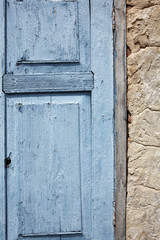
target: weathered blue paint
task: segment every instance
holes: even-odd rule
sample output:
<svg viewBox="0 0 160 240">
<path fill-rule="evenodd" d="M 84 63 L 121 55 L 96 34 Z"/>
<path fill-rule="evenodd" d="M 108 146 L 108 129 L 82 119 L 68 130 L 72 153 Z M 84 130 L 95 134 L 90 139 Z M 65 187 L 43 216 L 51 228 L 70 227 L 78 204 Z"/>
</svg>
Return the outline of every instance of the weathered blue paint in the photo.
<svg viewBox="0 0 160 240">
<path fill-rule="evenodd" d="M 5 97 L 2 91 L 2 85 L 1 83 L 0 86 L 0 237 L 2 240 L 6 240 L 6 213 L 5 184 L 5 170 L 4 166 L 5 152 Z M 1 0 L 0 3 L 0 51 L 0 82 L 2 83 L 2 76 L 4 75 L 5 71 L 5 13 L 5 0 Z"/>
<path fill-rule="evenodd" d="M 93 135 L 92 139 L 93 143 L 93 200 L 94 198 L 93 207 L 93 234 L 92 239 L 97 240 L 110 240 L 114 238 L 113 219 L 114 184 L 113 180 L 114 178 L 114 151 L 113 147 L 114 137 L 114 121 L 113 112 L 114 106 L 113 104 L 114 100 L 113 91 L 113 42 L 112 19 L 112 6 L 113 2 L 109 0 L 91 0 L 91 69 L 94 73 L 94 89 L 92 93 L 92 116 L 93 122 L 92 129 Z"/>
<path fill-rule="evenodd" d="M 22 93 L 41 92 L 61 92 L 82 91 L 89 91 L 93 89 L 94 85 L 94 79 L 93 73 L 85 73 L 81 72 L 79 73 L 73 73 L 42 75 L 11 75 L 13 74 L 4 75 L 3 80 L 3 91 L 6 93 Z"/>
<path fill-rule="evenodd" d="M 77 240 L 114 240 L 113 227 L 114 159 L 113 132 L 113 59 L 112 23 L 112 0 L 59 0 L 33 1 L 29 0 L 17 1 L 9 0 L 6 8 L 7 18 L 6 70 L 1 60 L 0 74 L 3 79 L 3 89 L 0 87 L 0 111 L 1 115 L 0 122 L 1 131 L 6 134 L 0 137 L 0 147 L 4 149 L 5 143 L 6 153 L 2 152 L 0 165 L 2 169 L 0 176 L 0 199 L 2 203 L 0 207 L 0 221 L 1 225 L 0 232 L 3 240 L 40 240 L 44 239 L 66 240 L 70 239 Z M 4 159 L 9 155 L 12 161 L 6 169 L 6 181 L 5 181 Z M 4 50 L 4 45 L 0 50 L 0 55 L 3 60 Z M 4 26 L 4 18 L 0 18 L 0 24 Z M 3 27 L 0 32 L 4 38 Z M 7 94 L 4 99 L 3 90 Z M 2 7 L 0 12 L 4 12 Z M 6 118 L 4 123 L 4 113 Z M 7 204 L 5 209 L 5 199 Z"/>
<path fill-rule="evenodd" d="M 75 1 L 67 0 L 45 0 L 47 1 L 39 0 L 27 0 L 19 1 L 8 0 L 7 11 L 7 27 L 9 36 L 7 40 L 7 70 L 9 73 L 14 72 L 15 75 L 24 74 L 38 74 L 68 72 L 90 72 L 90 29 L 89 6 L 89 0 L 73 0 Z"/>
<path fill-rule="evenodd" d="M 79 48 L 78 13 L 77 5 L 78 5 L 77 1 L 48 1 L 38 0 L 18 1 L 8 0 L 8 31 L 12 37 L 8 39 L 8 60 L 15 64 L 15 60 L 20 63 L 27 61 L 29 65 L 29 63 L 33 61 L 36 63 L 42 62 L 79 62 Z M 15 45 L 13 49 L 13 43 L 14 39 L 16 40 L 14 43 Z"/>
<path fill-rule="evenodd" d="M 8 188 L 7 186 L 8 206 L 8 214 L 7 218 L 8 226 L 8 239 L 16 239 L 17 235 L 27 237 L 36 236 L 38 240 L 42 236 L 49 240 L 54 236 L 59 235 L 75 235 L 83 240 L 87 236 L 91 238 L 91 232 L 90 217 L 92 213 L 91 205 L 92 201 L 91 188 L 91 173 L 91 115 L 90 93 L 59 94 L 28 95 L 24 96 L 18 95 L 11 95 L 7 96 L 7 154 L 11 153 L 11 157 L 12 161 L 7 170 Z"/>
</svg>

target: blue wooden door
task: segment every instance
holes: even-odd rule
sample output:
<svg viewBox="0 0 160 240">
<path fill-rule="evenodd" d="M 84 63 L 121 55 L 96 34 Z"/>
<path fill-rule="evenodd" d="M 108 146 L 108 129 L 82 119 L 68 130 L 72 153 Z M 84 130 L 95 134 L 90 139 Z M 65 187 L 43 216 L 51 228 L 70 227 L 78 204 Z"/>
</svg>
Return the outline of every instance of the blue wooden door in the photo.
<svg viewBox="0 0 160 240">
<path fill-rule="evenodd" d="M 2 219 L 1 235 L 3 240 L 61 240 L 114 240 L 113 228 L 114 158 L 113 133 L 114 128 L 113 109 L 113 57 L 112 28 L 112 1 L 106 0 L 7 0 L 5 7 L 5 39 L 5 63 L 1 96 L 2 102 L 1 109 L 5 114 L 2 124 L 5 129 L 5 191 L 1 187 L 1 191 L 5 192 L 5 213 Z"/>
</svg>

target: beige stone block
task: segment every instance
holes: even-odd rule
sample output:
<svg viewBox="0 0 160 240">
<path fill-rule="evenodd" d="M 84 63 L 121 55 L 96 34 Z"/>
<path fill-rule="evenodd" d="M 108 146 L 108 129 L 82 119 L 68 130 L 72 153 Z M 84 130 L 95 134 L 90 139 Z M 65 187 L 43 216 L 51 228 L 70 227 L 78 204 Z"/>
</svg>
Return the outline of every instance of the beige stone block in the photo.
<svg viewBox="0 0 160 240">
<path fill-rule="evenodd" d="M 129 124 L 129 137 L 131 141 L 139 143 L 146 146 L 151 146 L 160 147 L 160 111 L 153 111 L 149 109 L 147 109 L 145 110 L 137 116 L 136 115 L 132 116 L 132 122 L 133 123 Z"/>
<path fill-rule="evenodd" d="M 142 48 L 144 48 L 148 46 L 160 46 L 160 13 L 159 15 L 160 9 L 160 5 L 156 5 L 148 8 L 141 9 L 137 9 L 134 7 L 129 9 L 127 15 L 127 44 L 131 51 L 132 52 L 137 52 Z"/>
<path fill-rule="evenodd" d="M 139 114 L 145 110 L 147 108 L 151 109 L 152 110 L 159 111 L 160 109 L 160 47 L 148 47 L 144 49 L 141 49 L 138 53 L 133 53 L 128 57 L 127 61 L 128 75 L 128 110 L 130 111 L 131 115 L 135 115 Z"/>
<path fill-rule="evenodd" d="M 150 207 L 157 208 L 157 210 L 160 206 L 159 200 L 160 198 L 160 192 L 151 188 L 147 187 L 143 185 L 139 185 L 137 184 L 135 185 L 130 183 L 128 186 L 128 199 L 127 208 L 136 209 L 134 210 L 141 208 L 146 208 L 150 206 Z"/>
<path fill-rule="evenodd" d="M 154 191 L 159 191 L 160 194 L 160 148 L 150 147 L 144 147 L 143 145 L 132 142 L 129 144 L 128 155 L 129 159 L 128 164 L 128 177 L 129 183 L 128 181 L 128 186 L 144 186 L 144 188 L 147 188 Z M 158 199 L 154 199 L 155 204 L 158 204 L 156 203 Z"/>
<path fill-rule="evenodd" d="M 127 240 L 159 240 L 160 238 L 160 213 L 159 208 L 150 206 L 149 205 L 146 207 L 141 207 L 137 206 L 137 208 L 130 208 L 132 207 L 127 208 Z"/>
<path fill-rule="evenodd" d="M 127 0 L 127 36 L 128 54 L 129 56 L 127 60 L 128 76 L 128 99 L 129 121 L 129 133 L 128 156 L 128 172 L 127 195 L 127 240 L 160 240 L 160 0 Z"/>
<path fill-rule="evenodd" d="M 160 0 L 127 0 L 127 4 L 132 6 L 136 6 L 140 8 L 146 8 L 151 6 L 160 4 Z"/>
</svg>

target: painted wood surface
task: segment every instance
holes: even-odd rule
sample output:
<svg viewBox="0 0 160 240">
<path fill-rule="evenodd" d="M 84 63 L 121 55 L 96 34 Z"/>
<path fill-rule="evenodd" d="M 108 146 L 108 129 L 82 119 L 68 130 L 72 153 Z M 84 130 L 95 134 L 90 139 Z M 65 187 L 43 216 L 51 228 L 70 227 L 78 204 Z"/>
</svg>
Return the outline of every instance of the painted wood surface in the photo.
<svg viewBox="0 0 160 240">
<path fill-rule="evenodd" d="M 91 234 L 90 222 L 91 208 L 91 140 L 90 107 L 90 94 L 64 94 L 48 95 L 7 96 L 7 153 L 11 158 L 11 163 L 7 169 L 7 197 L 8 215 L 7 219 L 8 225 L 8 239 L 16 239 L 17 236 L 27 239 L 40 239 L 44 237 L 49 240 L 57 235 L 57 239 L 63 236 L 75 236 L 82 240 Z"/>
<path fill-rule="evenodd" d="M 24 75 L 26 76 L 17 75 L 17 76 L 9 74 L 4 76 L 3 79 L 3 91 L 6 93 L 20 93 L 41 92 L 55 92 L 76 91 L 88 91 L 92 90 L 94 86 L 93 79 L 93 74 L 91 73 L 67 73 L 65 74 L 43 75 Z"/>
<path fill-rule="evenodd" d="M 90 71 L 90 29 L 89 6 L 89 0 L 73 0 L 75 1 L 58 0 L 54 1 L 48 0 L 45 1 L 41 0 L 22 0 L 24 1 L 9 0 L 7 4 L 7 72 L 9 73 L 14 72 L 14 74 L 25 74 L 52 73 L 84 71 Z"/>
<path fill-rule="evenodd" d="M 68 62 L 64 63 L 65 55 L 56 62 L 45 62 L 55 60 L 49 55 L 49 59 L 44 58 L 41 49 L 37 46 L 37 59 L 31 59 L 32 63 L 29 59 L 21 59 L 21 46 L 30 46 L 26 50 L 34 44 L 30 35 L 31 45 L 27 45 L 29 37 L 19 39 L 17 33 L 31 30 L 25 29 L 28 23 L 23 25 L 23 30 L 18 29 L 13 32 L 11 28 L 13 22 L 14 26 L 19 26 L 19 14 L 22 15 L 15 6 L 32 2 L 24 0 L 22 1 L 11 1 L 6 7 L 7 12 L 6 68 L 3 85 L 6 96 L 6 109 L 1 107 L 1 111 L 6 112 L 6 140 L 5 144 L 6 150 L 6 157 L 10 156 L 11 162 L 6 169 L 6 193 L 7 209 L 2 213 L 7 213 L 6 223 L 7 227 L 3 231 L 2 240 L 6 240 L 4 231 L 7 230 L 7 240 L 40 240 L 44 239 L 49 240 L 53 239 L 58 240 L 110 240 L 114 240 L 113 225 L 114 181 L 114 108 L 113 59 L 112 9 L 112 1 L 106 0 L 81 0 L 64 2 L 59 0 L 53 1 L 45 0 L 43 4 L 47 3 L 53 8 L 54 3 L 58 6 L 62 6 L 62 15 L 60 19 L 70 18 L 65 6 L 71 6 L 71 19 L 78 19 L 76 26 L 79 32 L 78 36 L 74 37 L 73 23 L 69 20 L 71 39 L 76 43 L 79 38 L 79 49 L 67 56 Z M 48 92 L 45 87 L 49 83 L 51 74 L 59 75 L 54 82 L 59 88 L 58 93 L 54 93 L 53 85 Z M 64 44 L 61 39 L 62 48 L 57 48 L 56 56 L 60 56 Z M 43 15 L 38 23 L 48 18 L 42 10 Z M 68 77 L 74 75 L 79 77 L 72 82 Z M 79 50 L 79 62 L 74 62 L 75 57 Z M 86 89 L 84 76 L 89 76 Z M 67 93 L 59 93 L 64 90 L 63 86 L 67 87 Z M 33 27 L 36 21 L 32 16 Z M 28 11 L 27 4 L 23 11 Z M 91 72 L 94 72 L 94 87 L 93 78 Z M 31 12 L 36 15 L 35 8 Z M 42 40 L 42 49 L 45 44 Z M 79 88 L 74 88 L 76 83 Z M 33 95 L 31 87 L 34 87 Z M 2 123 L 4 129 L 4 117 Z M 5 188 L 3 183 L 2 192 Z M 43 75 L 47 76 L 43 80 Z"/>
<path fill-rule="evenodd" d="M 114 90 L 113 75 L 113 43 L 112 20 L 112 12 L 113 2 L 109 0 L 91 0 L 91 69 L 94 73 L 94 89 L 92 93 L 92 126 L 93 156 L 93 200 L 93 232 L 92 239 L 97 240 L 110 240 L 114 239 L 113 216 L 114 192 L 114 105 L 113 94 Z"/>
<path fill-rule="evenodd" d="M 79 62 L 79 49 L 78 14 L 77 1 L 46 1 L 40 0 L 16 1 L 8 0 L 8 16 L 9 20 L 8 29 L 12 38 L 8 40 L 10 45 L 7 47 L 10 52 L 11 41 L 13 41 L 14 35 L 16 39 L 15 46 L 16 56 L 19 63 L 26 60 L 49 61 L 57 61 L 61 62 L 65 61 L 72 62 Z M 14 57 L 13 55 L 9 54 L 10 58 Z"/>
<path fill-rule="evenodd" d="M 0 2 L 0 50 L 0 239 L 5 240 L 6 240 L 6 194 L 5 168 L 4 162 L 5 156 L 5 96 L 3 92 L 2 91 L 2 76 L 4 75 L 5 71 L 5 13 L 5 2 L 6 1 L 2 0 Z"/>
</svg>

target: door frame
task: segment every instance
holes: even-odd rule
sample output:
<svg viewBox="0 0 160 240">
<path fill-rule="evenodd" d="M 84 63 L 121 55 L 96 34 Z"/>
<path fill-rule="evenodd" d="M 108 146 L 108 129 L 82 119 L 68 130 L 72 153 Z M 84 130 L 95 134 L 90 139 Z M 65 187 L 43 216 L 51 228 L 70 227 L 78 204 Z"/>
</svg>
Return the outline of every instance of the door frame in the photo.
<svg viewBox="0 0 160 240">
<path fill-rule="evenodd" d="M 127 124 L 128 121 L 127 116 L 127 85 L 126 62 L 126 0 L 114 0 L 114 27 L 113 25 L 114 31 L 114 63 L 115 95 L 115 154 L 115 213 L 115 240 L 126 240 L 126 202 L 127 180 Z"/>
<path fill-rule="evenodd" d="M 114 79 L 115 101 L 115 190 L 115 216 L 113 220 L 115 227 L 115 240 L 125 240 L 126 224 L 126 175 L 127 153 L 127 119 L 126 94 L 127 90 L 126 77 L 126 0 L 114 0 L 114 7 L 113 14 L 116 19 L 113 19 L 114 53 Z M 6 194 L 5 179 L 6 177 L 4 163 L 5 155 L 5 112 L 4 108 L 5 104 L 5 98 L 4 94 L 2 90 L 2 84 L 0 84 L 0 151 L 0 204 L 0 235 L 2 240 L 6 239 L 6 206 Z M 0 0 L 0 21 L 1 25 L 0 32 L 0 75 L 1 79 L 5 72 L 6 65 L 5 54 L 5 40 L 6 18 L 5 13 L 6 11 L 5 0 Z"/>
</svg>

